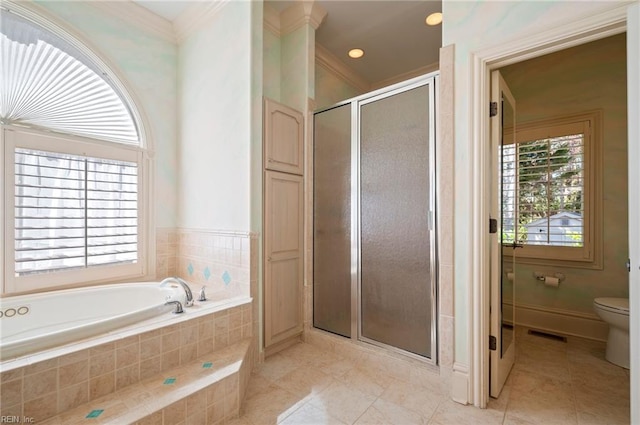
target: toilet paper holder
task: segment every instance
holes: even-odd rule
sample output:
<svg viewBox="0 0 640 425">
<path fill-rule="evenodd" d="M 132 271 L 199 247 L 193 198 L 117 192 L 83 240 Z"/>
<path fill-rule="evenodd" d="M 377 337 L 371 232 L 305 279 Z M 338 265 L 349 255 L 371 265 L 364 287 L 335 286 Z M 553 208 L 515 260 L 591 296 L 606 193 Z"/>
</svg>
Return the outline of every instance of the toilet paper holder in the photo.
<svg viewBox="0 0 640 425">
<path fill-rule="evenodd" d="M 533 272 L 533 277 L 539 281 L 544 282 L 546 277 L 552 277 L 556 278 L 561 282 L 565 279 L 565 275 L 561 273 L 547 274 L 539 272 Z"/>
</svg>

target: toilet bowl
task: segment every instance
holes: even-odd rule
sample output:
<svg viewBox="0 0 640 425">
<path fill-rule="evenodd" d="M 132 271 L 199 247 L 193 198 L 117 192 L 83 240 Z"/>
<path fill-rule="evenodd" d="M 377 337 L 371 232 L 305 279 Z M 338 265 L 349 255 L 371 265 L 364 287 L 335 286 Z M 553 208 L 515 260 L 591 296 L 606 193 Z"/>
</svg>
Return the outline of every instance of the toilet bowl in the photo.
<svg viewBox="0 0 640 425">
<path fill-rule="evenodd" d="M 596 298 L 594 301 L 594 309 L 600 318 L 609 324 L 609 331 L 606 352 L 606 359 L 610 362 L 619 366 L 629 369 L 630 365 L 629 326 L 629 298 Z"/>
</svg>

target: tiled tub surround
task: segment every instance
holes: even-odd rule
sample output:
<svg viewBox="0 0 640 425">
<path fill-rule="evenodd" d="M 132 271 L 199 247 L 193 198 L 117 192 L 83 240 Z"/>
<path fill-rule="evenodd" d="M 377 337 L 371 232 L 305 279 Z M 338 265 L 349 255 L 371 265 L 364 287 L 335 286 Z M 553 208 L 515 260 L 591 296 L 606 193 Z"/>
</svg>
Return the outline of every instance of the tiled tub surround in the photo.
<svg viewBox="0 0 640 425">
<path fill-rule="evenodd" d="M 254 300 L 258 300 L 258 280 L 259 234 L 254 232 L 243 232 L 166 228 L 156 228 L 156 278 L 160 279 L 170 276 L 178 276 L 183 278 L 190 284 L 195 296 L 203 285 L 209 300 L 234 298 L 239 291 L 242 296 L 250 296 Z M 257 337 L 259 333 L 259 302 L 253 302 L 253 335 Z M 254 350 L 256 357 L 254 361 L 258 362 L 258 351 Z"/>
<path fill-rule="evenodd" d="M 172 307 L 165 305 L 165 300 L 176 300 L 184 304 L 185 291 L 177 285 L 162 285 L 158 282 L 104 285 L 24 295 L 0 299 L 0 361 L 23 356 L 92 336 L 98 335 L 169 312 Z"/>
<path fill-rule="evenodd" d="M 181 315 L 165 314 L 162 320 L 151 319 L 102 336 L 39 353 L 35 355 L 7 361 L 0 364 L 0 416 L 13 415 L 32 417 L 38 422 L 86 403 L 119 391 L 160 374 L 188 364 L 201 357 L 242 341 L 253 336 L 252 302 L 248 298 L 223 305 L 205 304 L 185 309 L 185 313 Z M 249 359 L 255 358 L 255 344 L 251 343 Z"/>
<path fill-rule="evenodd" d="M 230 298 L 237 296 L 249 296 L 252 277 L 252 260 L 254 256 L 257 265 L 257 234 L 246 232 L 233 232 L 204 230 L 158 228 L 156 232 L 156 277 L 160 279 L 169 276 L 180 276 L 189 282 L 193 291 L 198 292 L 204 285 L 208 297 L 216 300 Z"/>
</svg>

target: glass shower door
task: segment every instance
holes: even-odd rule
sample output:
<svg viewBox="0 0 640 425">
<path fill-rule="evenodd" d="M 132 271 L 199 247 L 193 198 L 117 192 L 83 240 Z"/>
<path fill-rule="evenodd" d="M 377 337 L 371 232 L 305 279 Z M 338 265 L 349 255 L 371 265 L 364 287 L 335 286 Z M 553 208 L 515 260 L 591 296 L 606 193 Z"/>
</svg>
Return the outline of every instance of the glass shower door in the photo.
<svg viewBox="0 0 640 425">
<path fill-rule="evenodd" d="M 313 319 L 315 327 L 347 337 L 351 336 L 352 322 L 351 227 L 351 178 L 352 162 L 351 104 L 345 104 L 314 115 L 314 251 L 314 298 L 314 315 Z"/>
<path fill-rule="evenodd" d="M 432 332 L 434 271 L 435 257 L 433 224 L 434 196 L 432 192 L 433 164 L 432 140 L 434 136 L 433 121 L 433 84 L 427 84 L 403 91 L 386 93 L 360 102 L 360 274 L 360 338 L 371 343 L 398 348 L 423 357 L 433 357 L 436 332 Z"/>
</svg>

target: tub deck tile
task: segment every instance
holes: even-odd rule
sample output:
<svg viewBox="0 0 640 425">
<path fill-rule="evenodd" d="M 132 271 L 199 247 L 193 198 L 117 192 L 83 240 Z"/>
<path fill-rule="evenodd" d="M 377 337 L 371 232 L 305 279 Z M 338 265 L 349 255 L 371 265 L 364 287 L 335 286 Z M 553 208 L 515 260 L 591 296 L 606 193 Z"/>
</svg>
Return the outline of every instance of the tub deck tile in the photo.
<svg viewBox="0 0 640 425">
<path fill-rule="evenodd" d="M 241 367 L 251 367 L 246 361 L 247 355 L 252 340 L 246 339 L 238 343 L 215 352 L 206 354 L 182 366 L 176 367 L 102 397 L 97 398 L 51 418 L 42 423 L 47 425 L 110 424 L 156 423 L 161 415 L 170 419 L 170 423 L 176 423 L 189 417 L 204 418 L 210 406 L 225 406 L 225 417 L 237 416 L 239 410 L 240 398 L 238 392 Z M 218 396 L 210 401 L 206 393 L 214 393 Z M 91 412 L 103 411 L 91 418 Z"/>
</svg>

